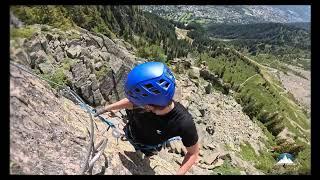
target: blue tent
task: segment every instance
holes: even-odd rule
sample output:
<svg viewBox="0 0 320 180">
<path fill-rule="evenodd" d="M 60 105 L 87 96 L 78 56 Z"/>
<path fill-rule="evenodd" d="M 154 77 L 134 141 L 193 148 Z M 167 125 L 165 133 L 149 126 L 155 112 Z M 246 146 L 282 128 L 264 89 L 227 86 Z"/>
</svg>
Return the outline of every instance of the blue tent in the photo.
<svg viewBox="0 0 320 180">
<path fill-rule="evenodd" d="M 285 156 L 289 159 L 293 161 L 293 156 L 291 154 L 287 153 L 283 153 L 279 155 L 277 160 L 279 161 L 280 160 L 284 158 Z"/>
</svg>

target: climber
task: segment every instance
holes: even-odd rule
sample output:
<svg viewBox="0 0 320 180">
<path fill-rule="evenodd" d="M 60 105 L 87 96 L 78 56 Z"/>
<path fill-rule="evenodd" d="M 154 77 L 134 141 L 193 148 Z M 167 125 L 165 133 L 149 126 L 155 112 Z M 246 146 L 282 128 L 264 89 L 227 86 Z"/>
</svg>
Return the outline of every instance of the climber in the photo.
<svg viewBox="0 0 320 180">
<path fill-rule="evenodd" d="M 144 154 L 147 159 L 156 154 L 162 149 L 162 146 L 156 146 L 175 136 L 181 137 L 182 142 L 186 149 L 186 153 L 183 161 L 179 169 L 176 174 L 181 175 L 186 173 L 198 159 L 199 149 L 198 138 L 198 134 L 192 117 L 185 107 L 178 102 L 174 101 L 173 98 L 175 90 L 175 78 L 170 70 L 165 64 L 158 62 L 147 62 L 136 66 L 129 72 L 124 88 L 126 98 L 97 110 L 96 116 L 108 112 L 112 113 L 117 110 L 126 109 L 128 119 L 128 123 L 124 127 L 124 132 L 126 132 L 126 137 L 136 150 L 140 150 Z"/>
</svg>

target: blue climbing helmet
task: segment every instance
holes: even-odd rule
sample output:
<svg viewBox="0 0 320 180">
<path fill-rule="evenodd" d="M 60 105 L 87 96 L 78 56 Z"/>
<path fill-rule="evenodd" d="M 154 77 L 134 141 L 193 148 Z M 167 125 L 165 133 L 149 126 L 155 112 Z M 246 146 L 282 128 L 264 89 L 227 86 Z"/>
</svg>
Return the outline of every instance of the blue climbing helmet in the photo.
<svg viewBox="0 0 320 180">
<path fill-rule="evenodd" d="M 160 62 L 147 62 L 138 65 L 131 70 L 128 74 L 124 89 L 127 97 L 132 103 L 138 106 L 150 105 L 167 106 L 172 99 L 174 95 L 175 89 L 175 78 L 169 68 L 164 64 Z"/>
</svg>

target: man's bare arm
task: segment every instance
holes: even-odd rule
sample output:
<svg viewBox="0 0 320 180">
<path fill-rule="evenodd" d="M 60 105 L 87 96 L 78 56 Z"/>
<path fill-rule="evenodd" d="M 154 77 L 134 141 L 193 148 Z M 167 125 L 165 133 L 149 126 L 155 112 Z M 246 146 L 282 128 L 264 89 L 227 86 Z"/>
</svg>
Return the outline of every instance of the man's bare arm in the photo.
<svg viewBox="0 0 320 180">
<path fill-rule="evenodd" d="M 109 105 L 107 105 L 103 108 L 97 111 L 98 112 L 94 115 L 96 116 L 104 113 L 110 111 L 114 110 L 127 109 L 133 109 L 133 104 L 126 98 L 125 98 L 121 100 Z"/>
<path fill-rule="evenodd" d="M 187 151 L 187 154 L 186 154 L 181 166 L 177 173 L 177 175 L 184 175 L 192 166 L 198 160 L 199 156 L 199 145 L 197 142 L 195 145 L 188 147 L 186 147 Z"/>
</svg>

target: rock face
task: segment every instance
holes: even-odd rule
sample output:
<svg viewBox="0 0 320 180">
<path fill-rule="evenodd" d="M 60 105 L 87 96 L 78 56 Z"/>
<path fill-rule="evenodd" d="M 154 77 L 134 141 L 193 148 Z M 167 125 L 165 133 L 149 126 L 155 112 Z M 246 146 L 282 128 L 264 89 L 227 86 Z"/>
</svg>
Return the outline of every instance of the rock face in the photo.
<svg viewBox="0 0 320 180">
<path fill-rule="evenodd" d="M 88 114 L 82 109 L 71 101 L 59 95 L 50 88 L 49 84 L 34 77 L 12 66 L 10 70 L 11 75 L 10 80 L 10 173 L 13 174 L 79 174 L 84 162 L 89 140 L 87 129 L 89 129 L 90 119 Z M 174 161 L 182 162 L 183 157 L 168 152 L 168 149 L 164 149 L 153 159 L 149 160 L 143 159 L 141 152 L 135 152 L 133 147 L 126 141 L 117 140 L 112 137 L 112 130 L 107 131 L 107 125 L 96 119 L 94 128 L 95 134 L 95 144 L 105 137 L 108 137 L 108 143 L 103 155 L 99 159 L 96 163 L 93 169 L 93 174 L 113 174 L 120 175 L 143 174 L 174 174 L 178 169 L 180 165 Z M 195 166 L 189 174 L 209 174 L 210 172 Z M 120 123 L 121 119 L 113 117 L 112 121 L 117 127 Z"/>
<path fill-rule="evenodd" d="M 118 45 L 120 41 L 114 42 L 110 39 L 102 34 L 90 33 L 89 31 L 79 28 L 79 30 L 72 30 L 65 32 L 55 28 L 48 27 L 49 31 L 41 31 L 42 25 L 34 25 L 33 28 L 37 30 L 36 35 L 30 39 L 20 42 L 19 46 L 10 48 L 12 60 L 22 64 L 27 65 L 45 75 L 55 75 L 55 70 L 62 68 L 63 72 L 70 82 L 69 86 L 76 91 L 90 104 L 96 106 L 101 106 L 108 102 L 110 103 L 124 97 L 124 94 L 122 86 L 127 74 L 135 64 L 135 56 L 130 53 L 127 49 Z M 134 49 L 127 44 L 128 49 Z M 11 44 L 18 43 L 12 40 Z M 73 35 L 72 39 L 67 37 Z"/>
<path fill-rule="evenodd" d="M 302 74 L 301 77 L 295 75 L 289 72 L 287 75 L 282 72 L 278 72 L 278 77 L 281 82 L 285 88 L 285 90 L 291 93 L 298 102 L 304 106 L 305 106 L 307 111 L 310 111 L 311 107 L 311 91 L 310 87 L 311 79 L 311 75 L 310 71 L 306 71 L 299 68 L 288 65 L 285 65 L 288 67 L 295 70 L 301 74 Z"/>
<path fill-rule="evenodd" d="M 10 66 L 10 173 L 15 174 L 79 174 L 83 164 L 89 139 L 88 131 L 90 119 L 88 114 L 77 105 L 60 94 L 60 92 L 50 87 L 47 83 L 21 71 L 15 67 Z M 43 75 L 48 75 L 57 79 L 61 78 L 68 81 L 67 85 L 92 106 L 99 106 L 116 101 L 124 97 L 123 87 L 127 74 L 134 65 L 139 63 L 131 53 L 134 49 L 131 45 L 121 40 L 112 40 L 100 34 L 91 33 L 83 29 L 64 32 L 54 28 L 45 32 L 40 31 L 42 25 L 33 25 L 38 32 L 29 40 L 13 40 L 9 43 L 19 45 L 10 47 L 10 55 L 12 60 L 38 72 Z M 206 70 L 193 67 L 193 60 L 186 59 L 173 65 L 173 70 L 179 65 L 179 71 L 176 75 L 177 92 L 174 99 L 185 106 L 193 116 L 199 134 L 200 152 L 199 162 L 186 174 L 211 174 L 214 169 L 220 167 L 228 160 L 234 165 L 243 169 L 242 174 L 263 174 L 251 164 L 243 160 L 235 153 L 240 151 L 240 143 L 248 141 L 256 151 L 266 148 L 262 142 L 265 138 L 260 128 L 242 113 L 242 108 L 232 97 L 215 90 L 213 83 L 220 80 Z M 152 159 L 147 160 L 126 141 L 113 139 L 111 130 L 107 131 L 107 126 L 96 118 L 95 123 L 95 145 L 103 138 L 108 137 L 107 147 L 93 169 L 93 174 L 174 174 L 179 168 L 186 153 L 181 141 L 170 144 Z M 122 126 L 124 111 L 111 119 L 118 127 Z M 63 72 L 63 75 L 57 76 L 56 72 Z M 231 148 L 225 150 L 225 145 Z"/>
<path fill-rule="evenodd" d="M 263 174 L 251 164 L 243 160 L 239 157 L 235 155 L 231 155 L 234 152 L 240 151 L 240 144 L 244 142 L 250 142 L 257 154 L 259 150 L 265 149 L 262 139 L 267 139 L 258 126 L 258 125 L 252 122 L 249 117 L 242 112 L 242 107 L 230 96 L 225 95 L 213 88 L 208 89 L 213 79 L 218 81 L 219 79 L 206 70 L 200 70 L 200 75 L 204 79 L 200 78 L 199 87 L 190 79 L 190 75 L 180 74 L 176 85 L 181 88 L 181 103 L 188 108 L 189 111 L 194 118 L 198 131 L 200 139 L 201 149 L 200 153 L 201 157 L 199 163 L 200 168 L 212 170 L 222 165 L 224 160 L 220 158 L 222 156 L 213 157 L 217 154 L 227 155 L 231 156 L 230 161 L 238 167 L 246 169 L 245 174 Z M 225 146 L 230 147 L 232 151 L 224 149 Z M 203 80 L 207 79 L 209 82 Z"/>
<path fill-rule="evenodd" d="M 11 11 L 10 13 L 10 27 L 13 27 L 18 28 L 24 25 L 23 24 L 15 15 L 14 17 L 14 15 Z"/>
<path fill-rule="evenodd" d="M 88 115 L 77 107 L 70 101 L 66 99 L 60 99 L 56 97 L 46 85 L 39 81 L 33 76 L 24 73 L 15 68 L 10 68 L 11 75 L 10 82 L 10 169 L 12 174 L 76 174 L 80 171 L 81 157 L 86 151 L 85 145 L 87 140 L 85 127 L 75 127 L 72 123 L 76 121 L 87 123 Z M 76 112 L 80 113 L 77 116 Z"/>
</svg>

